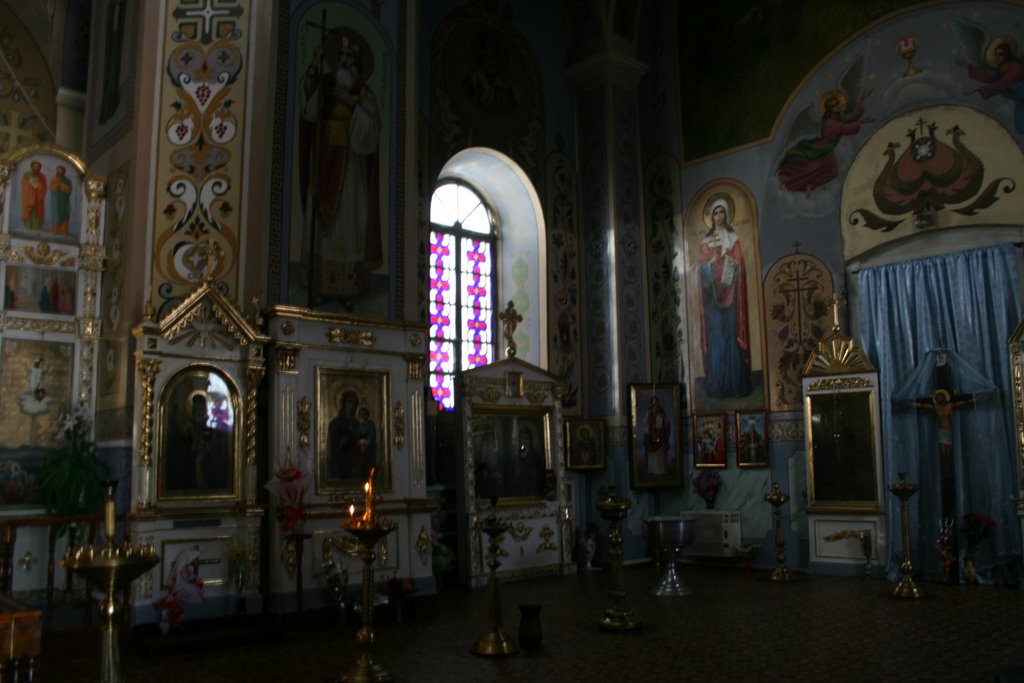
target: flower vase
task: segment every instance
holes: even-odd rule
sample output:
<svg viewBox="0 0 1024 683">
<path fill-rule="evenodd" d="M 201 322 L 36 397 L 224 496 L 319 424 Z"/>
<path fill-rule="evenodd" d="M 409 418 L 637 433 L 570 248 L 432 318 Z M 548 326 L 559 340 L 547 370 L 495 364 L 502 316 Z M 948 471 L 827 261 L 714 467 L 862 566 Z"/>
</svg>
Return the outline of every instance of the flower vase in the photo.
<svg viewBox="0 0 1024 683">
<path fill-rule="evenodd" d="M 965 558 L 964 561 L 963 572 L 964 580 L 967 585 L 974 585 L 977 581 L 977 573 L 972 558 Z"/>
<path fill-rule="evenodd" d="M 169 632 L 171 628 L 170 611 L 166 609 L 162 609 L 157 612 L 159 616 L 158 625 L 159 630 L 162 636 L 166 636 Z"/>
<path fill-rule="evenodd" d="M 712 498 L 706 498 L 705 501 L 706 505 L 706 509 L 710 510 L 714 509 L 714 499 Z"/>
<path fill-rule="evenodd" d="M 744 557 L 743 567 L 745 575 L 749 576 L 752 574 L 753 564 L 753 557 Z"/>
<path fill-rule="evenodd" d="M 584 563 L 583 570 L 593 570 L 593 562 L 596 552 L 596 541 L 592 538 L 588 538 L 583 545 L 583 555 Z"/>
</svg>

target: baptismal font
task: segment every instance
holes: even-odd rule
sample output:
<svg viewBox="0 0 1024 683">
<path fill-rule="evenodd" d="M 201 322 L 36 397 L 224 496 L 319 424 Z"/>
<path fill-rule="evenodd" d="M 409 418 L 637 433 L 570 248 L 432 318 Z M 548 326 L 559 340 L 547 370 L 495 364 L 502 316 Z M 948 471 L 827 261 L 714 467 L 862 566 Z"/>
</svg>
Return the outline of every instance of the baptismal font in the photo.
<svg viewBox="0 0 1024 683">
<path fill-rule="evenodd" d="M 116 626 L 124 606 L 116 596 L 137 578 L 157 565 L 160 560 L 151 543 L 134 548 L 128 540 L 119 545 L 114 542 L 116 522 L 114 495 L 117 481 L 102 482 L 105 491 L 104 518 L 105 543 L 97 547 L 90 544 L 76 548 L 68 546 L 62 564 L 81 576 L 103 593 L 104 597 L 99 604 L 99 611 L 103 621 L 101 642 L 100 683 L 117 683 L 122 680 L 118 637 Z"/>
<path fill-rule="evenodd" d="M 356 517 L 354 504 L 349 507 L 350 518 L 342 524 L 342 528 L 356 538 L 360 544 L 363 567 L 362 623 L 356 634 L 356 642 L 358 654 L 355 664 L 339 679 L 343 683 L 382 683 L 393 680 L 390 672 L 380 664 L 373 660 L 372 653 L 375 640 L 375 633 L 373 627 L 373 598 L 375 549 L 380 541 L 397 527 L 394 521 L 377 517 L 373 510 L 373 481 L 374 469 L 371 468 L 368 481 L 364 485 L 365 501 L 363 515 Z"/>
</svg>

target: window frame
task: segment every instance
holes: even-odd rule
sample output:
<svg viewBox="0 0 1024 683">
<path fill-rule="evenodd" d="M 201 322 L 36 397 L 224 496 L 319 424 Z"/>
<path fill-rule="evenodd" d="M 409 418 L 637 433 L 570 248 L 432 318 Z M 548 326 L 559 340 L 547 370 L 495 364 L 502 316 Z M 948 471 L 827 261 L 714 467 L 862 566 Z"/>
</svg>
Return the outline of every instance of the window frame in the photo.
<svg viewBox="0 0 1024 683">
<path fill-rule="evenodd" d="M 430 396 L 436 403 L 439 411 L 452 411 L 456 408 L 455 377 L 468 368 L 464 366 L 465 346 L 473 342 L 471 338 L 465 336 L 463 326 L 463 309 L 469 304 L 464 295 L 463 239 L 469 239 L 484 242 L 489 246 L 490 271 L 489 275 L 490 335 L 490 361 L 472 367 L 494 363 L 496 352 L 496 324 L 499 278 L 499 225 L 497 213 L 479 189 L 468 183 L 453 179 L 445 179 L 438 183 L 431 194 L 429 213 L 428 254 L 428 378 L 427 382 Z M 430 309 L 434 301 L 434 260 L 432 252 L 435 234 L 451 235 L 455 254 L 453 271 L 456 278 L 452 284 L 455 294 L 452 300 L 453 319 L 450 324 L 456 333 L 451 339 L 434 335 Z M 453 346 L 453 366 L 451 375 L 451 406 L 444 405 L 444 397 L 438 398 L 434 388 L 433 377 L 450 374 L 435 369 L 433 358 L 433 346 L 434 342 L 451 342 Z M 453 186 L 458 192 L 453 222 L 449 224 L 437 223 L 434 207 L 438 192 Z M 488 228 L 486 232 L 464 227 L 463 219 L 473 216 L 480 207 L 484 210 Z M 466 196 L 464 190 L 469 192 L 477 201 L 468 211 L 459 211 L 458 199 Z"/>
</svg>

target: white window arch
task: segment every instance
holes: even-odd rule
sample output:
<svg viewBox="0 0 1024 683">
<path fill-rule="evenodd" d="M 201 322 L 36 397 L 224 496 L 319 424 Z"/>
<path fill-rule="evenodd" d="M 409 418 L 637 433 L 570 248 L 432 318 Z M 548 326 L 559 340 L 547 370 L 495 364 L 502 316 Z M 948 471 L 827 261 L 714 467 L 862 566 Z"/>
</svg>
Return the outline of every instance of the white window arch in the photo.
<svg viewBox="0 0 1024 683">
<path fill-rule="evenodd" d="M 527 174 L 511 158 L 493 149 L 473 147 L 454 154 L 440 171 L 431 200 L 428 263 L 429 386 L 442 411 L 455 408 L 455 377 L 463 370 L 497 360 L 504 345 L 498 337 L 497 313 L 511 300 L 524 319 L 516 328 L 517 357 L 544 368 L 547 360 L 547 272 L 545 224 L 539 198 Z M 477 244 L 475 260 L 463 270 L 463 239 Z M 443 282 L 437 276 L 447 267 L 456 273 Z M 443 257 L 449 259 L 443 264 L 437 262 Z M 485 259 L 483 245 L 488 244 Z"/>
<path fill-rule="evenodd" d="M 432 196 L 430 210 L 429 267 L 429 384 L 433 397 L 442 410 L 453 410 L 455 401 L 454 378 L 458 372 L 491 363 L 494 358 L 494 328 L 495 222 L 492 214 L 478 193 L 462 183 L 451 181 L 438 185 Z"/>
</svg>

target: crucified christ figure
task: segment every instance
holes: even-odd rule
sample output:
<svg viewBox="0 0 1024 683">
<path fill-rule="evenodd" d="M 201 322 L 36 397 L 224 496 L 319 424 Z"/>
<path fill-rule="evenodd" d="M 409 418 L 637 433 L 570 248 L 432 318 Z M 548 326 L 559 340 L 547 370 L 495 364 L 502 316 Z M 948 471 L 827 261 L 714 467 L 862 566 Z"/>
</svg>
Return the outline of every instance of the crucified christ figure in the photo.
<svg viewBox="0 0 1024 683">
<path fill-rule="evenodd" d="M 974 404 L 973 395 L 960 396 L 954 397 L 949 390 L 942 388 L 937 388 L 930 394 L 929 401 L 917 400 L 914 404 L 917 408 L 934 412 L 937 421 L 941 471 L 943 486 L 943 508 L 945 513 L 946 485 L 947 479 L 952 485 L 953 475 L 953 446 L 952 423 L 954 409 Z"/>
</svg>

